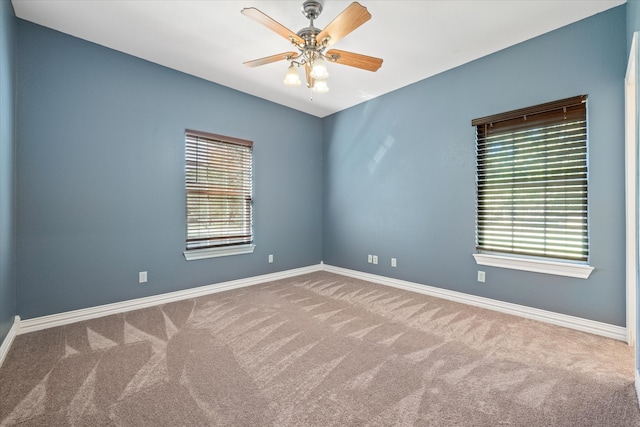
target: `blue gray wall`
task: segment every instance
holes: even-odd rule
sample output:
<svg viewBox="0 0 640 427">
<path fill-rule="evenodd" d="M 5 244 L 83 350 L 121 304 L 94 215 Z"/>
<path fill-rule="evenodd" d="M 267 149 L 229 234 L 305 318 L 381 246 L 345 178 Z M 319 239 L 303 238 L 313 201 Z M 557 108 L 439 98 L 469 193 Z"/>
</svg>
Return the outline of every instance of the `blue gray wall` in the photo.
<svg viewBox="0 0 640 427">
<path fill-rule="evenodd" d="M 17 311 L 24 319 L 316 264 L 321 261 L 322 215 L 322 128 L 320 119 L 18 19 L 18 43 L 17 252 Z M 252 254 L 186 262 L 183 256 L 185 235 L 184 134 L 186 127 L 254 141 L 254 215 L 256 251 Z M 148 271 L 149 282 L 145 285 L 138 284 L 138 271 Z M 273 254 L 276 262 L 268 264 L 268 254 Z"/>
<path fill-rule="evenodd" d="M 621 326 L 625 325 L 624 82 L 626 64 L 626 6 L 621 6 L 393 92 L 324 119 L 323 256 L 325 263 L 576 316 Z M 588 94 L 590 177 L 590 223 L 591 265 L 596 268 L 588 280 L 570 278 L 475 265 L 474 259 L 475 179 L 474 130 L 471 119 L 581 94 Z M 378 254 L 379 265 L 367 264 L 367 254 Z M 478 270 L 486 271 L 486 284 L 476 282 Z M 390 266 L 390 257 L 397 257 L 397 269 Z"/>
<path fill-rule="evenodd" d="M 634 31 L 640 31 L 640 0 L 628 0 L 626 5 L 627 21 L 627 52 L 629 52 Z"/>
<path fill-rule="evenodd" d="M 9 0 L 0 0 L 0 343 L 1 345 L 12 325 L 16 313 L 15 246 L 15 170 L 14 166 L 15 138 L 15 77 L 16 55 L 16 20 L 12 6 Z"/>
</svg>

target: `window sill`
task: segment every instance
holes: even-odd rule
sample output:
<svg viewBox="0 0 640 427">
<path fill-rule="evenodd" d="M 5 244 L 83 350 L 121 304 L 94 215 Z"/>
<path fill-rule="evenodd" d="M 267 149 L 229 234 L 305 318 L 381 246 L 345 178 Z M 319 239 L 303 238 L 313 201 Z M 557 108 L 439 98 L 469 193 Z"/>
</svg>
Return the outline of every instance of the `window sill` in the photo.
<svg viewBox="0 0 640 427">
<path fill-rule="evenodd" d="M 250 244 L 249 245 L 215 248 L 210 248 L 184 251 L 183 253 L 187 261 L 218 257 L 219 257 L 253 253 L 256 245 Z"/>
<path fill-rule="evenodd" d="M 473 254 L 477 264 L 489 266 L 541 273 L 585 279 L 589 277 L 594 268 L 587 265 L 548 261 L 494 255 L 482 254 Z"/>
</svg>

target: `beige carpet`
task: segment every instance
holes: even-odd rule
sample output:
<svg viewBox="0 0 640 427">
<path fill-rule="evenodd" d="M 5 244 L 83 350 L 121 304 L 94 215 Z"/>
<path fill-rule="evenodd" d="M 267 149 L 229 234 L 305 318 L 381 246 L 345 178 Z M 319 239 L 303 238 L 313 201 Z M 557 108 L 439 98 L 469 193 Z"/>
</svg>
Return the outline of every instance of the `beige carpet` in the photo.
<svg viewBox="0 0 640 427">
<path fill-rule="evenodd" d="M 640 426 L 640 414 L 634 392 L 632 349 L 622 342 L 327 273 L 321 272 L 17 336 L 0 372 L 0 425 L 49 426 L 65 425 L 86 426 L 116 425 L 121 426 L 348 426 Z"/>
</svg>

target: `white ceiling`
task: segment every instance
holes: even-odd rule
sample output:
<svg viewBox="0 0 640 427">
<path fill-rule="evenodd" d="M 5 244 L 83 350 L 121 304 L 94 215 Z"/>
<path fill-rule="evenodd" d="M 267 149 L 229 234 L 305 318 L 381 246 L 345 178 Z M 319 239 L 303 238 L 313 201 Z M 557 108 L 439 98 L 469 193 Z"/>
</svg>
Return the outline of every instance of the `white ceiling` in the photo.
<svg viewBox="0 0 640 427">
<path fill-rule="evenodd" d="M 406 1 L 360 0 L 372 15 L 372 19 L 335 44 L 335 48 L 385 59 L 381 69 L 375 73 L 337 64 L 329 64 L 329 93 L 311 97 L 307 87 L 290 88 L 282 85 L 288 62 L 278 62 L 255 68 L 245 67 L 242 62 L 292 50 L 288 41 L 240 13 L 243 7 L 255 7 L 296 33 L 310 22 L 299 12 L 303 0 L 233 0 L 229 1 L 155 0 L 12 0 L 16 15 L 20 18 L 229 87 L 317 116 L 323 117 L 510 46 L 622 4 L 626 0 L 491 0 L 418 0 Z M 350 4 L 350 0 L 323 0 L 324 9 L 314 24 L 321 29 Z"/>
</svg>

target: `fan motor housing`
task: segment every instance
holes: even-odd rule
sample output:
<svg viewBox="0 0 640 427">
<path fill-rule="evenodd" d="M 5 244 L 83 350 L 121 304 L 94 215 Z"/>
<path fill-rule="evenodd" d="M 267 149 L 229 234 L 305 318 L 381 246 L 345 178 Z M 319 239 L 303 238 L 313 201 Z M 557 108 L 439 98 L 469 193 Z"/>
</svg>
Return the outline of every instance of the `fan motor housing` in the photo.
<svg viewBox="0 0 640 427">
<path fill-rule="evenodd" d="M 315 37 L 320 31 L 321 30 L 313 26 L 309 26 L 302 29 L 297 33 L 298 36 L 305 40 L 305 44 L 313 44 L 312 40 L 315 40 Z"/>
</svg>

